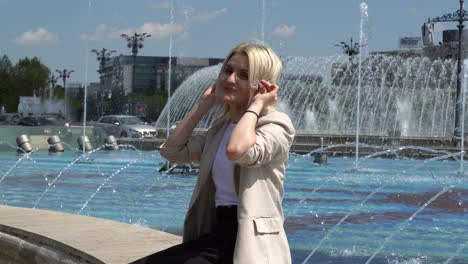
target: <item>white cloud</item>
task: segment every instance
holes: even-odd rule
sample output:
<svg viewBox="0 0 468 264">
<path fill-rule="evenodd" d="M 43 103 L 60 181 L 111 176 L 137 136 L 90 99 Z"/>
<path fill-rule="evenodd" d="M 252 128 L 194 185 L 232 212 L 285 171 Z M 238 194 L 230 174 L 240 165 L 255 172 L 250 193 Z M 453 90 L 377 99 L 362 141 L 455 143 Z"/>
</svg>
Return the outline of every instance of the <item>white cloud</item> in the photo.
<svg viewBox="0 0 468 264">
<path fill-rule="evenodd" d="M 283 26 L 278 26 L 273 30 L 272 35 L 278 37 L 283 38 L 287 38 L 293 36 L 296 32 L 296 26 L 292 25 L 294 26 L 281 25 Z"/>
<path fill-rule="evenodd" d="M 216 10 L 209 12 L 200 14 L 192 17 L 191 20 L 191 21 L 196 22 L 205 22 L 205 23 L 215 18 L 226 15 L 228 13 L 228 9 L 226 8 L 221 8 L 223 9 Z"/>
<path fill-rule="evenodd" d="M 80 38 L 82 41 L 89 42 L 94 42 L 105 41 L 111 39 L 116 39 L 120 38 L 121 30 L 112 26 L 104 24 L 99 24 L 96 28 L 95 32 L 91 34 L 87 34 L 85 33 L 81 34 Z"/>
<path fill-rule="evenodd" d="M 120 39 L 121 34 L 131 35 L 135 32 L 142 33 L 144 32 L 152 36 L 147 40 L 155 39 L 160 40 L 167 39 L 171 33 L 176 36 L 183 33 L 183 27 L 178 24 L 161 24 L 148 22 L 137 28 L 119 28 L 104 24 L 98 25 L 94 33 L 90 34 L 81 34 L 81 40 L 87 42 L 96 42 Z"/>
<path fill-rule="evenodd" d="M 59 42 L 59 38 L 55 35 L 44 28 L 37 28 L 37 29 L 25 32 L 20 36 L 13 39 L 15 40 L 12 40 L 16 43 L 24 45 L 30 45 L 51 44 L 57 43 Z"/>
<path fill-rule="evenodd" d="M 166 1 L 168 0 L 156 3 L 150 3 L 146 5 L 150 8 L 161 9 L 170 9 L 171 7 L 171 5 L 170 1 Z"/>
<path fill-rule="evenodd" d="M 169 24 L 149 23 L 145 23 L 140 27 L 139 32 L 145 32 L 152 35 L 150 36 L 153 38 L 157 38 L 155 39 L 162 40 L 168 38 L 171 34 L 175 35 L 179 35 L 183 32 L 183 28 L 181 25 L 177 24 Z"/>
</svg>

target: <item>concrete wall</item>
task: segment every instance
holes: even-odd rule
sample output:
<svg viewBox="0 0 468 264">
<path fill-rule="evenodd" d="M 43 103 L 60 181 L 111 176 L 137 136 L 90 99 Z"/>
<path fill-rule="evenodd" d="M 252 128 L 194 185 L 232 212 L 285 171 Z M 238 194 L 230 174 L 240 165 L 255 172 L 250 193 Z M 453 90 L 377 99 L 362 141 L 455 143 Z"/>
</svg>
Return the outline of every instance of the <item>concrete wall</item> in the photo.
<svg viewBox="0 0 468 264">
<path fill-rule="evenodd" d="M 6 206 L 0 205 L 0 264 L 26 263 L 30 264 L 55 263 L 101 263 L 126 264 L 182 242 L 181 237 L 149 228 L 108 220 L 85 216 L 45 210 Z"/>
<path fill-rule="evenodd" d="M 73 263 L 104 263 L 104 262 L 59 242 L 36 234 L 27 232 L 23 230 L 19 230 L 6 226 L 0 225 L 0 263 L 31 264 Z"/>
</svg>

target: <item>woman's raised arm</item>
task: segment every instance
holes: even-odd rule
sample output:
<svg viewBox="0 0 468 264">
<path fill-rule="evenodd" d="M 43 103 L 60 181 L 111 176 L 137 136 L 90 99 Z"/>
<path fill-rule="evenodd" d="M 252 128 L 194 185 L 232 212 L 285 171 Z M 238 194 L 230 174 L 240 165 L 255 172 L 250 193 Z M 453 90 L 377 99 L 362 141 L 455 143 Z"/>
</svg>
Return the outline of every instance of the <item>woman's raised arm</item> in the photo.
<svg viewBox="0 0 468 264">
<path fill-rule="evenodd" d="M 198 123 L 203 117 L 212 107 L 215 103 L 215 97 L 214 93 L 216 88 L 215 84 L 206 90 L 196 105 L 192 109 L 180 122 L 164 143 L 164 147 L 181 147 L 186 144 L 190 137 L 194 129 Z"/>
</svg>

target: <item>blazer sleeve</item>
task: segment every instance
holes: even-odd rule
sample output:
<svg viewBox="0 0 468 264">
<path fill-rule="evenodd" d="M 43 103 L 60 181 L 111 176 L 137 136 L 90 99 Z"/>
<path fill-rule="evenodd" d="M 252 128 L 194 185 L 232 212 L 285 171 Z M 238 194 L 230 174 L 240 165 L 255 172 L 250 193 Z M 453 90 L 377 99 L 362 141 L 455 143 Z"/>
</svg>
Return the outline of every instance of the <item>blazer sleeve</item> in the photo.
<svg viewBox="0 0 468 264">
<path fill-rule="evenodd" d="M 164 142 L 160 147 L 160 152 L 161 156 L 165 158 L 171 162 L 182 163 L 186 163 L 190 162 L 199 163 L 200 161 L 204 146 L 207 132 L 203 132 L 200 134 L 192 135 L 186 143 L 181 147 L 167 147 Z"/>
<path fill-rule="evenodd" d="M 277 158 L 287 156 L 289 151 L 293 136 L 288 133 L 285 128 L 278 124 L 274 123 L 268 123 L 256 129 L 256 143 L 243 155 L 238 159 L 233 162 L 240 166 L 256 167 L 268 163 Z"/>
</svg>

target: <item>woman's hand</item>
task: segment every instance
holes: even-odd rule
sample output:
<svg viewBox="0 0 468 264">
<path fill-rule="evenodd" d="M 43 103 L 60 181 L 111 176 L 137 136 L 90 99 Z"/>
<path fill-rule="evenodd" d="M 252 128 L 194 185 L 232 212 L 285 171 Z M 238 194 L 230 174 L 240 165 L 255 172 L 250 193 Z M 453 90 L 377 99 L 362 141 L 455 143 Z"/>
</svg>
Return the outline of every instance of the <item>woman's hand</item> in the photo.
<svg viewBox="0 0 468 264">
<path fill-rule="evenodd" d="M 194 129 L 198 123 L 203 117 L 211 108 L 216 102 L 215 95 L 216 85 L 213 85 L 206 90 L 202 95 L 195 106 L 185 116 L 178 124 L 165 141 L 164 146 L 169 147 L 181 147 L 185 145 L 189 139 Z"/>
<path fill-rule="evenodd" d="M 203 93 L 198 102 L 198 106 L 203 109 L 207 111 L 209 110 L 215 105 L 216 101 L 215 93 L 216 89 L 216 84 L 214 84 L 214 85 L 210 87 Z"/>
<path fill-rule="evenodd" d="M 252 100 L 252 104 L 259 104 L 264 108 L 271 105 L 275 104 L 278 100 L 278 95 L 277 95 L 279 88 L 279 86 L 275 84 L 272 84 L 267 81 L 261 79 L 260 83 L 259 88 L 256 94 L 253 98 Z"/>
</svg>

